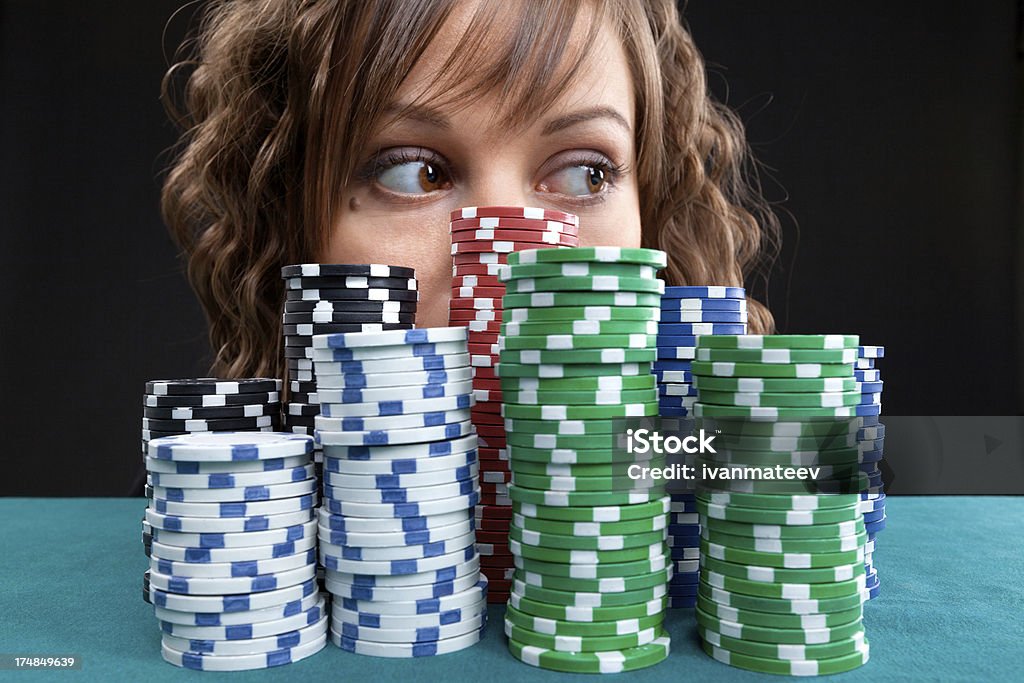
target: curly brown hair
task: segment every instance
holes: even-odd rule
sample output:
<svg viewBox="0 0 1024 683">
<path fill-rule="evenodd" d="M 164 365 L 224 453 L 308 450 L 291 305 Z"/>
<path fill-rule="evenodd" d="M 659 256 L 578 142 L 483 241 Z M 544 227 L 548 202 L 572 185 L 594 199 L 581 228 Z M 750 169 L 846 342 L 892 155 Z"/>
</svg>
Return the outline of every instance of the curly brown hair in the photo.
<svg viewBox="0 0 1024 683">
<path fill-rule="evenodd" d="M 312 261 L 325 246 L 341 193 L 357 165 L 355 142 L 367 138 L 399 87 L 449 15 L 456 0 L 216 0 L 205 5 L 194 37 L 184 43 L 164 80 L 164 103 L 183 133 L 162 191 L 164 221 L 188 258 L 188 276 L 206 312 L 215 359 L 212 370 L 220 376 L 284 375 L 281 347 L 282 264 Z M 591 37 L 603 21 L 614 21 L 631 64 L 637 107 L 637 179 L 640 195 L 643 245 L 662 249 L 670 255 L 665 277 L 669 284 L 739 285 L 778 253 L 778 221 L 761 195 L 741 122 L 735 114 L 710 98 L 702 59 L 672 0 L 618 0 L 588 4 Z M 586 55 L 566 53 L 583 4 L 576 0 L 549 0 L 523 5 L 509 31 L 507 2 L 483 2 L 466 32 L 467 41 L 479 40 L 500 23 L 507 38 L 489 68 L 481 68 L 471 42 L 441 70 L 452 99 L 473 92 L 496 91 L 512 104 L 506 109 L 513 118 L 537 116 L 566 86 Z M 751 332 L 772 332 L 773 318 L 763 305 L 749 301 Z"/>
</svg>

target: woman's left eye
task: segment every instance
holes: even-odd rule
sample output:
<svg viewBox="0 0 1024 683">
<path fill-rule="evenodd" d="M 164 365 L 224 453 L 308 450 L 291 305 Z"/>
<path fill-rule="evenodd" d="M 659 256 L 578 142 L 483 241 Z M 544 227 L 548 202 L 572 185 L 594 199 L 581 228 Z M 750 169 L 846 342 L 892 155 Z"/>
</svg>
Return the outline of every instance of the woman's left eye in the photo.
<svg viewBox="0 0 1024 683">
<path fill-rule="evenodd" d="M 613 183 L 612 170 L 604 164 L 592 163 L 565 167 L 548 175 L 538 186 L 539 190 L 575 197 L 586 197 L 602 193 Z"/>
</svg>

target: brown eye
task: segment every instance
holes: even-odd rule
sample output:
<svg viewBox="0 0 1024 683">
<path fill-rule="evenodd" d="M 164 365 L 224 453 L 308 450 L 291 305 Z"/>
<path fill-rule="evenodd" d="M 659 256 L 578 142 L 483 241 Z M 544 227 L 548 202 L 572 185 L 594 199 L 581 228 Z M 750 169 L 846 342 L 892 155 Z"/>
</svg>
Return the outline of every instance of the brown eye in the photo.
<svg viewBox="0 0 1024 683">
<path fill-rule="evenodd" d="M 568 196 L 583 197 L 601 193 L 609 187 L 609 173 L 604 167 L 597 165 L 575 165 L 558 170 L 547 177 L 539 186 L 543 191 L 556 193 Z"/>
<path fill-rule="evenodd" d="M 430 192 L 442 189 L 444 177 L 440 170 L 432 164 L 428 163 L 422 163 L 419 172 L 419 185 L 423 192 Z"/>
<path fill-rule="evenodd" d="M 419 195 L 434 192 L 445 189 L 450 186 L 451 180 L 447 172 L 439 165 L 430 161 L 418 160 L 413 160 L 394 164 L 379 172 L 376 177 L 376 182 L 386 189 L 396 193 Z"/>
</svg>

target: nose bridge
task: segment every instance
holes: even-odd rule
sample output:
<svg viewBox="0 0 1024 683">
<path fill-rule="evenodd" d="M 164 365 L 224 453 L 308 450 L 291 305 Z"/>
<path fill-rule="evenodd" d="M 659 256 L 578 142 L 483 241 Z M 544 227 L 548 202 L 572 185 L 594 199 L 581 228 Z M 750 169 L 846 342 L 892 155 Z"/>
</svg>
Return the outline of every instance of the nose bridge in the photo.
<svg viewBox="0 0 1024 683">
<path fill-rule="evenodd" d="M 488 116 L 481 113 L 480 120 L 488 123 L 473 130 L 464 130 L 464 140 L 472 144 L 469 182 L 464 186 L 461 200 L 464 206 L 519 206 L 530 205 L 533 192 L 533 165 L 537 162 L 532 158 L 532 151 L 521 132 L 502 128 L 497 118 L 492 114 Z"/>
</svg>

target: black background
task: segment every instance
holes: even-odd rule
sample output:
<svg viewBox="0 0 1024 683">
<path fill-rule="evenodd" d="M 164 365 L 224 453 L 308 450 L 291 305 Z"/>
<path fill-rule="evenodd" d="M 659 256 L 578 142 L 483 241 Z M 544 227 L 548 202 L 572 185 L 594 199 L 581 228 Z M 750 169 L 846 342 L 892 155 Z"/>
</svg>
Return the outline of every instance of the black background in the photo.
<svg viewBox="0 0 1024 683">
<path fill-rule="evenodd" d="M 885 413 L 893 415 L 1012 415 L 1021 413 L 1024 242 L 1019 222 L 1021 136 L 1017 8 L 1012 0 L 967 3 L 920 1 L 832 4 L 811 1 L 702 0 L 690 2 L 685 15 L 710 67 L 712 89 L 741 113 L 758 156 L 772 170 L 765 187 L 784 218 L 784 250 L 766 287 L 751 283 L 752 294 L 770 304 L 782 332 L 855 332 L 867 343 L 884 344 Z M 4 286 L 0 340 L 5 469 L 0 488 L 2 495 L 124 495 L 139 468 L 140 393 L 147 378 L 201 375 L 209 364 L 204 321 L 158 213 L 159 179 L 175 136 L 158 100 L 160 79 L 193 11 L 173 16 L 181 1 L 103 3 L 10 0 L 0 3 L 0 90 L 3 94 L 0 278 Z M 933 490 L 956 492 L 956 472 Z"/>
</svg>

